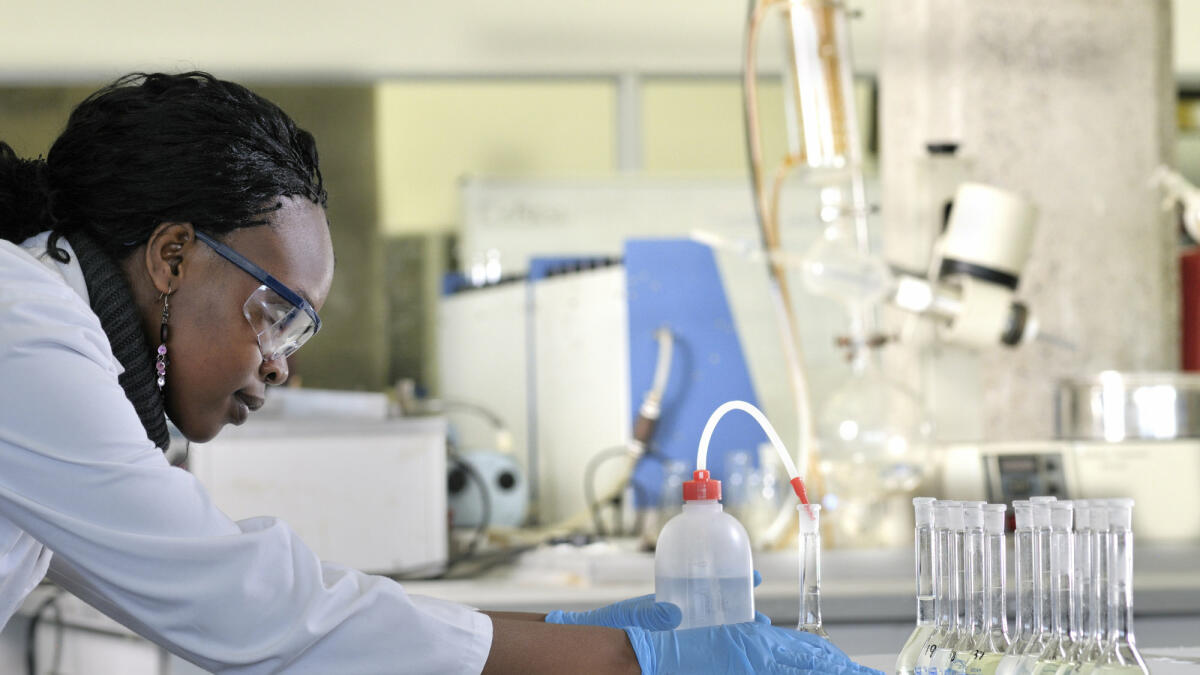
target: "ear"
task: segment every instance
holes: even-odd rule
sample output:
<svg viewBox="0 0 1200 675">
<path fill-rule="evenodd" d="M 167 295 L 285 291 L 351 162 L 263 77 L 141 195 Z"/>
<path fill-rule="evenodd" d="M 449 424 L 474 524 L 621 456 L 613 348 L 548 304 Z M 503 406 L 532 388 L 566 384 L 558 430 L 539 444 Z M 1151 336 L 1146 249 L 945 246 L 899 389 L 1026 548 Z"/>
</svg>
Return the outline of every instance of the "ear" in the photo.
<svg viewBox="0 0 1200 675">
<path fill-rule="evenodd" d="M 188 269 L 190 261 L 195 254 L 197 243 L 194 229 L 191 223 L 164 222 L 158 225 L 149 237 L 145 250 L 145 265 L 148 274 L 159 293 L 173 292 L 179 288 Z"/>
</svg>

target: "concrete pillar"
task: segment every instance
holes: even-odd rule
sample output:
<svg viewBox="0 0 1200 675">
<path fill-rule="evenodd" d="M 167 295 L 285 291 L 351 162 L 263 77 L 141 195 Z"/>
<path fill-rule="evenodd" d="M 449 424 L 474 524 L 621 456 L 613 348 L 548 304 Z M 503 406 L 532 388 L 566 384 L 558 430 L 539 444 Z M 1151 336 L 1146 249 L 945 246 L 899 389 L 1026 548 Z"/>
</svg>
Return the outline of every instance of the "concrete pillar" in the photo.
<svg viewBox="0 0 1200 675">
<path fill-rule="evenodd" d="M 914 364 L 923 359 L 926 387 L 942 439 L 976 437 L 999 439 L 1050 437 L 1053 430 L 1052 392 L 1058 377 L 1107 369 L 1134 370 L 1175 369 L 1178 357 L 1176 237 L 1146 181 L 1152 169 L 1173 159 L 1175 86 L 1172 72 L 1170 0 L 917 0 L 882 3 L 881 112 L 881 166 L 883 187 L 883 246 L 893 260 L 922 267 L 934 223 L 917 221 L 927 141 L 958 141 L 962 177 L 1018 192 L 1033 200 L 1040 212 L 1033 254 L 1019 290 L 1048 331 L 1079 344 L 1074 353 L 1036 342 L 1013 351 L 1000 348 L 973 354 L 947 348 L 912 350 L 897 365 L 910 374 L 922 371 Z"/>
</svg>

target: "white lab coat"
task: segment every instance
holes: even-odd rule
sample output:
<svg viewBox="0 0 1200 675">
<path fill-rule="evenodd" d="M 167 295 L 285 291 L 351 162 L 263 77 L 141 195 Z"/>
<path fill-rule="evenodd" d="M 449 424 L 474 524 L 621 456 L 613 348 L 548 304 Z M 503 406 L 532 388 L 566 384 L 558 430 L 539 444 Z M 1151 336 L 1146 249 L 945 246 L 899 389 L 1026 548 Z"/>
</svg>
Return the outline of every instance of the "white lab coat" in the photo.
<svg viewBox="0 0 1200 675">
<path fill-rule="evenodd" d="M 192 474 L 169 465 L 151 442 L 117 379 L 122 370 L 90 305 L 77 261 L 63 265 L 44 255 L 45 233 L 18 246 L 0 240 L 0 628 L 48 571 L 51 579 L 138 633 L 206 669 L 221 673 L 312 673 L 346 675 L 362 673 L 479 673 L 491 648 L 492 626 L 489 617 L 460 605 L 405 593 L 400 584 L 318 559 L 284 522 L 266 516 L 235 522 L 218 510 Z"/>
</svg>

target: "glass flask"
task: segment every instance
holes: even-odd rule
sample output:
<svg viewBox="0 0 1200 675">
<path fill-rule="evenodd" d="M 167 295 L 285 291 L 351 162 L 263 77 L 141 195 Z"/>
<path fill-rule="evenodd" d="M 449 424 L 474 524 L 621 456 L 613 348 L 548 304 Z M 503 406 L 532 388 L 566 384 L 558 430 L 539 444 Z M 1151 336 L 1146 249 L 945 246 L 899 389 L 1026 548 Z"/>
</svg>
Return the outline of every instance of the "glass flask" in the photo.
<svg viewBox="0 0 1200 675">
<path fill-rule="evenodd" d="M 1036 496 L 1029 499 L 1033 525 L 1033 558 L 1034 620 L 1032 637 L 1014 671 L 1015 675 L 1031 675 L 1051 638 L 1053 618 L 1050 597 L 1051 578 L 1050 557 L 1051 524 L 1050 504 L 1057 501 L 1055 497 Z"/>
<path fill-rule="evenodd" d="M 1090 540 L 1092 533 L 1090 521 L 1091 505 L 1087 500 L 1075 500 L 1074 562 L 1074 577 L 1071 591 L 1072 597 L 1072 611 L 1069 629 L 1071 645 L 1067 652 L 1063 665 L 1056 671 L 1057 675 L 1068 675 L 1077 671 L 1090 634 L 1088 630 L 1092 608 L 1090 598 L 1092 591 L 1091 560 Z"/>
<path fill-rule="evenodd" d="M 1107 553 L 1109 569 L 1107 596 L 1108 614 L 1108 635 L 1103 656 L 1092 671 L 1096 674 L 1139 673 L 1150 673 L 1136 646 L 1133 627 L 1133 566 L 1132 499 L 1112 499 L 1107 502 L 1110 530 Z"/>
<path fill-rule="evenodd" d="M 924 477 L 930 425 L 920 398 L 904 386 L 885 376 L 875 349 L 860 347 L 853 359 L 850 376 L 825 402 L 817 414 L 815 425 L 821 452 L 820 470 L 824 481 L 826 496 L 837 500 L 825 502 L 831 507 L 826 513 L 828 541 L 835 547 L 898 547 L 907 544 L 913 526 L 909 504 Z"/>
<path fill-rule="evenodd" d="M 940 645 L 951 639 L 957 627 L 957 595 L 954 588 L 954 554 L 955 542 L 954 533 L 955 515 L 959 524 L 962 520 L 961 506 L 958 502 L 938 500 L 934 505 L 935 547 L 935 601 L 936 629 L 921 648 L 914 671 L 918 675 L 932 675 L 931 662 Z"/>
<path fill-rule="evenodd" d="M 1087 601 L 1091 608 L 1089 622 L 1086 628 L 1086 636 L 1080 658 L 1080 665 L 1077 670 L 1081 675 L 1092 672 L 1097 664 L 1103 657 L 1108 635 L 1109 609 L 1107 599 L 1109 576 L 1108 544 L 1110 536 L 1107 503 L 1103 500 L 1091 500 L 1090 505 L 1090 531 L 1088 539 L 1090 554 L 1092 588 Z"/>
<path fill-rule="evenodd" d="M 821 574 L 820 570 L 821 548 L 820 519 L 821 505 L 797 505 L 799 526 L 800 594 L 798 630 L 815 634 L 825 638 L 829 637 L 822 625 L 820 598 Z"/>
<path fill-rule="evenodd" d="M 1011 675 L 1015 673 L 1022 656 L 1036 634 L 1036 601 L 1034 585 L 1035 569 L 1033 560 L 1034 536 L 1031 507 L 1027 500 L 1018 500 L 1013 502 L 1015 517 L 1014 546 L 1014 571 L 1017 584 L 1015 616 L 1016 622 L 1015 633 L 1009 646 L 996 668 L 996 675 Z"/>
<path fill-rule="evenodd" d="M 1003 504 L 986 504 L 984 508 L 985 551 L 984 572 L 984 586 L 986 590 L 983 632 L 976 643 L 974 654 L 965 669 L 966 675 L 993 675 L 1009 646 L 1006 605 L 1005 524 L 1007 507 Z"/>
<path fill-rule="evenodd" d="M 964 619 L 965 615 L 964 576 L 965 502 L 959 502 L 950 512 L 949 548 L 950 546 L 948 583 L 950 590 L 951 603 L 950 610 L 953 615 L 950 621 L 951 629 L 937 646 L 929 661 L 927 673 L 931 675 L 943 675 L 948 672 L 958 645 L 962 642 L 967 633 Z"/>
<path fill-rule="evenodd" d="M 1049 597 L 1052 615 L 1050 636 L 1034 670 L 1034 675 L 1054 674 L 1066 662 L 1068 650 L 1072 647 L 1069 632 L 1072 610 L 1072 594 L 1074 571 L 1073 549 L 1073 532 L 1074 503 L 1069 501 L 1060 501 L 1051 504 L 1050 591 Z"/>
<path fill-rule="evenodd" d="M 985 558 L 984 503 L 979 501 L 963 502 L 964 533 L 963 538 L 963 559 L 960 574 L 962 593 L 960 631 L 960 638 L 952 647 L 949 664 L 944 672 L 965 675 L 967 663 L 974 657 L 976 644 L 982 636 L 985 610 L 984 564 Z"/>
<path fill-rule="evenodd" d="M 915 529 L 914 530 L 917 613 L 916 626 L 901 650 L 895 668 L 896 675 L 914 675 L 918 656 L 923 646 L 936 629 L 935 598 L 934 580 L 935 576 L 934 543 L 935 535 L 933 512 L 934 498 L 918 497 L 913 499 Z"/>
</svg>

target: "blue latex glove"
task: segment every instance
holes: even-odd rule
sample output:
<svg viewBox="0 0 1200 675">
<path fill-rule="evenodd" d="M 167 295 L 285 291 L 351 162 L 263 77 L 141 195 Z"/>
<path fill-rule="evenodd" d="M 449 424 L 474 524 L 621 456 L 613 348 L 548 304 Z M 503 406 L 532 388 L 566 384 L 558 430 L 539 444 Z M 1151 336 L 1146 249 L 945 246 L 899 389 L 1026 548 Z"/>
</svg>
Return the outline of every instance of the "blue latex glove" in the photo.
<svg viewBox="0 0 1200 675">
<path fill-rule="evenodd" d="M 743 623 L 675 631 L 649 631 L 638 628 L 625 628 L 644 675 L 720 673 L 777 673 L 783 675 L 805 675 L 821 673 L 837 675 L 884 675 L 878 671 L 855 664 L 839 649 L 826 640 L 813 634 L 756 623 Z"/>
<path fill-rule="evenodd" d="M 649 630 L 673 630 L 680 624 L 682 617 L 681 609 L 672 603 L 664 602 L 656 602 L 654 594 L 647 594 L 593 610 L 578 612 L 556 610 L 549 613 L 545 618 L 546 623 L 601 626 L 616 628 L 637 627 Z M 756 611 L 755 622 L 769 624 L 771 619 Z M 756 569 L 754 575 L 754 586 L 756 587 L 763 581 L 761 576 Z"/>
</svg>

